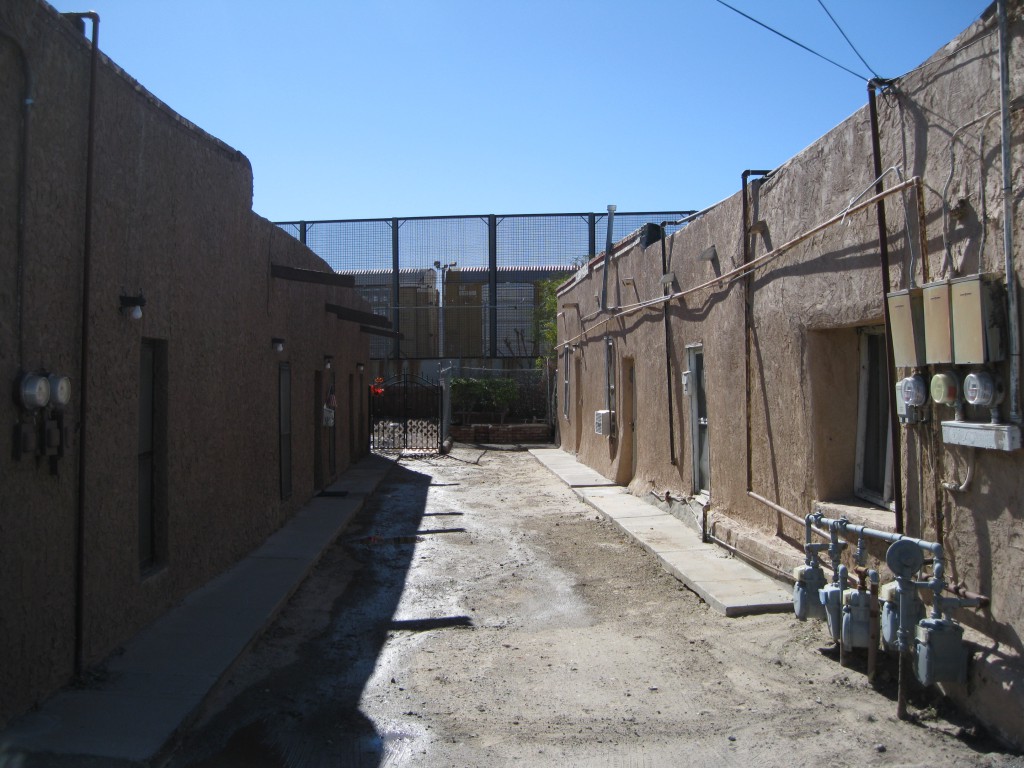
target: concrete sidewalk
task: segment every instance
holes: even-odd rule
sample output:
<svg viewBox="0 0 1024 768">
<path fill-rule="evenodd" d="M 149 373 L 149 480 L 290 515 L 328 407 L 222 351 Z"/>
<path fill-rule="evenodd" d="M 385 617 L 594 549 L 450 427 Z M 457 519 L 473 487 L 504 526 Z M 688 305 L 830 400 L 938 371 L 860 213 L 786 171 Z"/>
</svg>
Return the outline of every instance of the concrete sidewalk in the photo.
<svg viewBox="0 0 1024 768">
<path fill-rule="evenodd" d="M 582 464 L 564 450 L 547 448 L 529 450 L 534 457 L 569 485 L 580 498 L 609 519 L 656 557 L 667 570 L 716 610 L 727 616 L 792 611 L 791 590 L 714 544 L 702 543 L 700 535 L 674 516 L 632 495 L 626 490 Z"/>
<path fill-rule="evenodd" d="M 176 732 L 199 708 L 209 693 L 235 661 L 270 624 L 326 550 L 352 519 L 395 463 L 377 456 L 369 456 L 347 470 L 327 492 L 347 492 L 344 496 L 316 496 L 264 544 L 226 572 L 189 595 L 183 602 L 124 644 L 123 652 L 109 658 L 103 667 L 103 678 L 79 688 L 66 688 L 48 699 L 36 710 L 15 720 L 0 736 L 0 765 L 20 752 L 95 756 L 112 760 L 145 761 L 158 754 Z"/>
</svg>

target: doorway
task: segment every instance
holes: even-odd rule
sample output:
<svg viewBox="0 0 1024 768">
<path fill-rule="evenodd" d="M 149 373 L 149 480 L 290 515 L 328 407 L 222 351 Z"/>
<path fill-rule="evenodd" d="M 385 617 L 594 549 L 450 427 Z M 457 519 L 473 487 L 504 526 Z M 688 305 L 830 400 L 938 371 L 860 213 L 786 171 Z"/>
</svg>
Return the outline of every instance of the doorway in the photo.
<svg viewBox="0 0 1024 768">
<path fill-rule="evenodd" d="M 323 371 L 314 371 L 314 378 L 313 417 L 314 455 L 313 459 L 314 477 L 314 491 L 320 491 L 324 486 L 323 459 L 323 436 L 324 432 L 323 425 Z"/>
<path fill-rule="evenodd" d="M 693 495 L 709 497 L 710 493 L 710 453 L 705 373 L 702 345 L 687 346 L 688 371 L 684 374 L 685 380 L 684 392 L 689 395 L 690 405 L 690 428 L 693 486 Z"/>
<path fill-rule="evenodd" d="M 621 485 L 628 485 L 636 474 L 637 454 L 637 437 L 636 422 L 637 400 L 635 368 L 635 362 L 633 358 L 623 358 L 620 371 L 621 394 L 618 400 L 621 411 L 617 416 L 617 437 L 619 452 L 616 482 Z"/>
</svg>

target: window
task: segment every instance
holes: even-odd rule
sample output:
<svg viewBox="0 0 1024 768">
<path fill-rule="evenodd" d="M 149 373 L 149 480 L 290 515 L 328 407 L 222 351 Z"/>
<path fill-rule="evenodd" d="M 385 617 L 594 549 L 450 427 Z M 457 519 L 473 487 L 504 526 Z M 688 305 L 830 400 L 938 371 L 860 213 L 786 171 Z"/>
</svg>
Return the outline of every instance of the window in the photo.
<svg viewBox="0 0 1024 768">
<path fill-rule="evenodd" d="M 856 496 L 886 507 L 892 499 L 892 464 L 889 408 L 887 358 L 884 329 L 880 327 L 861 328 L 860 339 L 860 364 L 856 461 L 854 488 Z"/>
</svg>

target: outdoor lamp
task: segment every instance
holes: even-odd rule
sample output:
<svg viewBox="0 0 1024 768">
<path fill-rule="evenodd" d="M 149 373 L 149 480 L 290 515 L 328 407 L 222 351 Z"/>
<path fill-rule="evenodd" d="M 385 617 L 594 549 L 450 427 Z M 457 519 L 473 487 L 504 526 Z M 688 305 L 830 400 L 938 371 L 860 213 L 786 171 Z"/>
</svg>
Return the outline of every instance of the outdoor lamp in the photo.
<svg viewBox="0 0 1024 768">
<path fill-rule="evenodd" d="M 280 353 L 284 351 L 285 343 L 285 339 L 277 337 L 273 337 L 271 341 L 272 347 L 274 351 Z"/>
<path fill-rule="evenodd" d="M 146 299 L 142 293 L 134 296 L 126 295 L 119 296 L 120 306 L 120 312 L 133 320 L 140 321 L 143 315 L 142 309 L 146 304 Z"/>
</svg>

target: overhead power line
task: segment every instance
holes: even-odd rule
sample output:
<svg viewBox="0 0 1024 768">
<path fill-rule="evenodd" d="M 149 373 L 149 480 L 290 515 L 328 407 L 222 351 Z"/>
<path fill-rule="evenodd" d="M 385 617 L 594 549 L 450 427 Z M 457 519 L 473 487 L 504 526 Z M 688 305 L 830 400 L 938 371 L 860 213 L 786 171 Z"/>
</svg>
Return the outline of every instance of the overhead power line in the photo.
<svg viewBox="0 0 1024 768">
<path fill-rule="evenodd" d="M 861 80 L 866 82 L 871 79 L 859 73 L 858 73 L 799 42 L 751 16 L 721 0 L 715 0 L 716 2 L 782 38 Z"/>
<path fill-rule="evenodd" d="M 867 62 L 855 46 L 825 5 L 823 0 L 818 0 L 819 4 L 822 8 L 853 51 L 864 65 L 872 74 L 877 81 L 881 79 L 877 73 Z"/>
</svg>

